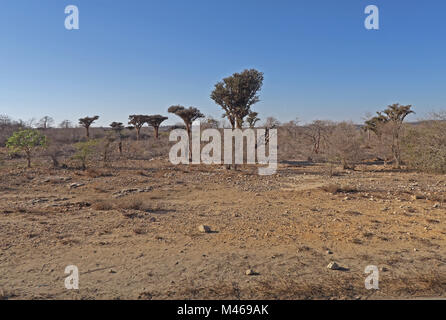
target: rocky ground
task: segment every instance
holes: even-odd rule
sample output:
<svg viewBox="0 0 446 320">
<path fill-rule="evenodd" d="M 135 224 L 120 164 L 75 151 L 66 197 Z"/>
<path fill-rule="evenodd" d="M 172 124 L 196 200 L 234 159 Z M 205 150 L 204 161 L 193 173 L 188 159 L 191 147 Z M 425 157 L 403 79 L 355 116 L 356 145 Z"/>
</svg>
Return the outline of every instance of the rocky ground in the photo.
<svg viewBox="0 0 446 320">
<path fill-rule="evenodd" d="M 232 172 L 218 166 L 173 166 L 165 159 L 116 161 L 111 168 L 90 169 L 85 172 L 73 169 L 52 170 L 38 165 L 31 169 L 25 169 L 21 160 L 9 161 L 0 168 L 0 298 L 7 299 L 325 299 L 358 299 L 446 297 L 446 176 L 394 171 L 382 165 L 364 164 L 353 171 L 337 170 L 333 176 L 327 175 L 327 167 L 295 162 L 280 165 L 277 176 L 258 176 L 256 168 L 245 167 Z M 76 265 L 80 271 L 79 290 L 67 290 L 64 284 L 67 265 Z M 370 264 L 379 268 L 379 290 L 366 290 L 364 270 Z"/>
</svg>

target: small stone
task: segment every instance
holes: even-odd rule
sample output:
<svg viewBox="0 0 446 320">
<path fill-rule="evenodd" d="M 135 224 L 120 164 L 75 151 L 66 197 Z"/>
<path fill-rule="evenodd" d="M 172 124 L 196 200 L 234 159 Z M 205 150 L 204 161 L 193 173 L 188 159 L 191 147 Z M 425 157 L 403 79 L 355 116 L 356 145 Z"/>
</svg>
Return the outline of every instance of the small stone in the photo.
<svg viewBox="0 0 446 320">
<path fill-rule="evenodd" d="M 117 272 L 116 271 L 112 269 L 111 270 L 110 268 L 109 273 L 113 274 Z"/>
<path fill-rule="evenodd" d="M 438 208 L 441 206 L 439 205 L 441 204 L 437 203 L 433 205 L 433 208 Z"/>
<path fill-rule="evenodd" d="M 249 276 L 256 275 L 258 274 L 251 269 L 247 269 L 249 270 L 246 270 L 245 274 Z"/>
<path fill-rule="evenodd" d="M 211 228 L 209 226 L 205 225 L 200 225 L 198 228 L 198 230 L 202 233 L 209 233 L 211 232 Z"/>
<path fill-rule="evenodd" d="M 385 267 L 381 267 L 380 270 L 382 272 L 387 272 L 388 270 L 389 269 Z"/>
<path fill-rule="evenodd" d="M 85 185 L 82 183 L 71 183 L 69 186 L 70 190 L 71 189 L 77 188 L 83 186 Z"/>
<path fill-rule="evenodd" d="M 335 262 L 330 262 L 327 266 L 328 269 L 333 270 L 339 270 L 340 268 L 340 266 Z"/>
<path fill-rule="evenodd" d="M 326 254 L 330 255 L 334 253 L 330 250 L 326 250 Z"/>
</svg>

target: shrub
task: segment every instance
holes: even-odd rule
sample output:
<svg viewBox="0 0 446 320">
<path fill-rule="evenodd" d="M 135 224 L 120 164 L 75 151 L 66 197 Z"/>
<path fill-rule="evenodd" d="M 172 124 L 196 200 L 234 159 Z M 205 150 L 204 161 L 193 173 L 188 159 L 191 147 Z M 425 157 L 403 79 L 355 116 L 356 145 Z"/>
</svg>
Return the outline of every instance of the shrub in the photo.
<svg viewBox="0 0 446 320">
<path fill-rule="evenodd" d="M 416 127 L 410 128 L 403 142 L 403 155 L 408 167 L 425 172 L 442 173 L 446 173 L 446 121 L 439 119 L 436 120 L 428 121 Z"/>
<path fill-rule="evenodd" d="M 360 138 L 360 131 L 351 123 L 345 122 L 341 122 L 333 128 L 328 138 L 327 153 L 328 160 L 342 165 L 344 169 L 352 168 L 361 157 Z"/>
<path fill-rule="evenodd" d="M 15 132 L 7 141 L 6 145 L 11 153 L 24 152 L 26 156 L 28 168 L 32 167 L 31 166 L 31 158 L 33 150 L 40 147 L 45 148 L 47 144 L 47 140 L 45 136 L 35 130 L 29 129 L 19 131 Z"/>
<path fill-rule="evenodd" d="M 94 140 L 89 140 L 84 142 L 80 142 L 75 145 L 77 151 L 76 152 L 74 156 L 74 158 L 81 161 L 82 170 L 86 170 L 87 166 L 87 161 L 90 156 L 93 155 L 96 149 L 98 142 L 99 141 L 92 139 Z"/>
</svg>

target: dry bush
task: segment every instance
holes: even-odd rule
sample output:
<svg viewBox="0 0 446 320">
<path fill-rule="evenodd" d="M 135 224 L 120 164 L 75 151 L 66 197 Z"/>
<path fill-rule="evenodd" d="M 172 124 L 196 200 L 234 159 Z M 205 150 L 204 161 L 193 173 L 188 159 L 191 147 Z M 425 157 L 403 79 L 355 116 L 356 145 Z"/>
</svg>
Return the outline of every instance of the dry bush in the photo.
<svg viewBox="0 0 446 320">
<path fill-rule="evenodd" d="M 45 130 L 45 134 L 49 140 L 57 144 L 64 145 L 66 145 L 76 143 L 82 141 L 84 138 L 84 133 L 82 128 L 52 128 Z"/>
<path fill-rule="evenodd" d="M 307 148 L 308 160 L 317 161 L 326 160 L 325 152 L 327 151 L 327 147 L 329 143 L 328 139 L 334 126 L 334 123 L 330 121 L 316 120 L 310 124 L 303 127 L 303 134 Z"/>
<path fill-rule="evenodd" d="M 369 131 L 366 131 L 367 138 L 365 140 L 365 150 L 367 150 L 369 158 L 377 158 L 386 162 L 390 162 L 392 158 L 392 152 L 391 148 L 392 142 L 392 133 L 391 126 L 384 124 L 380 124 L 377 130 L 378 130 L 376 134 Z"/>
<path fill-rule="evenodd" d="M 403 156 L 405 161 L 409 167 L 423 172 L 442 173 L 446 173 L 446 113 L 434 115 L 434 120 L 426 121 L 416 126 L 411 127 L 403 140 Z"/>
<path fill-rule="evenodd" d="M 151 210 L 151 207 L 146 199 L 141 196 L 135 195 L 134 196 L 130 196 L 128 197 L 115 200 L 115 203 L 117 207 L 121 209 L 134 210 L 143 211 L 147 211 Z"/>
<path fill-rule="evenodd" d="M 364 157 L 361 148 L 361 139 L 360 131 L 354 124 L 347 122 L 342 122 L 335 125 L 327 139 L 327 145 L 326 149 L 327 159 L 331 162 L 342 164 L 343 169 L 354 168 L 355 164 Z"/>
<path fill-rule="evenodd" d="M 299 126 L 298 124 L 298 120 L 292 120 L 277 127 L 278 131 L 278 159 L 282 161 L 291 160 L 301 160 L 318 161 L 325 160 L 325 154 L 328 138 L 333 126 L 333 122 L 317 120 L 310 124 Z"/>
<path fill-rule="evenodd" d="M 111 200 L 99 200 L 94 203 L 92 207 L 94 210 L 103 211 L 109 211 L 114 209 L 114 204 L 109 201 Z"/>
</svg>

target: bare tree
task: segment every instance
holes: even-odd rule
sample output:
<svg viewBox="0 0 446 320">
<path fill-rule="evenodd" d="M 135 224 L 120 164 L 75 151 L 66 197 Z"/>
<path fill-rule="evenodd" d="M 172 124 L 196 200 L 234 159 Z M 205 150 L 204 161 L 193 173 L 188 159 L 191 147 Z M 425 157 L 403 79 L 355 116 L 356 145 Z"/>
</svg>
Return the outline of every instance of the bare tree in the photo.
<svg viewBox="0 0 446 320">
<path fill-rule="evenodd" d="M 144 124 L 148 122 L 148 115 L 130 115 L 128 124 L 133 125 L 136 131 L 136 135 L 138 142 L 140 139 L 140 131 Z"/>
<path fill-rule="evenodd" d="M 71 121 L 69 120 L 64 120 L 59 124 L 59 128 L 68 129 L 73 127 L 73 125 Z"/>
<path fill-rule="evenodd" d="M 270 129 L 275 128 L 281 125 L 280 124 L 280 123 L 276 118 L 272 117 L 267 117 L 267 118 L 264 125 L 265 127 Z"/>
<path fill-rule="evenodd" d="M 327 151 L 328 161 L 340 163 L 344 169 L 354 168 L 355 164 L 360 158 L 361 142 L 360 131 L 353 123 L 347 122 L 342 122 L 335 125 L 328 136 Z"/>
<path fill-rule="evenodd" d="M 311 159 L 314 154 L 318 155 L 321 151 L 322 144 L 327 141 L 329 129 L 330 121 L 314 120 L 311 124 L 304 127 L 303 135 L 310 139 L 311 149 L 311 153 L 309 158 Z"/>
<path fill-rule="evenodd" d="M 54 119 L 49 116 L 45 116 L 41 118 L 37 124 L 38 128 L 41 129 L 45 130 L 51 127 L 54 123 Z"/>
<path fill-rule="evenodd" d="M 211 95 L 211 99 L 214 99 L 215 103 L 221 106 L 225 113 L 223 116 L 229 120 L 232 128 L 242 128 L 245 117 L 251 112 L 250 107 L 259 101 L 259 97 L 257 94 L 260 90 L 262 86 L 264 77 L 262 72 L 260 72 L 254 69 L 245 70 L 241 73 L 235 73 L 231 76 L 223 79 L 223 81 L 217 83 Z"/>
<path fill-rule="evenodd" d="M 155 138 L 158 139 L 159 137 L 159 128 L 162 122 L 163 122 L 169 118 L 161 115 L 150 115 L 149 117 L 148 115 L 147 123 L 154 128 L 155 134 Z"/>
<path fill-rule="evenodd" d="M 89 131 L 91 124 L 95 121 L 99 119 L 99 116 L 95 116 L 91 117 L 88 117 L 80 118 L 78 123 L 86 129 L 86 137 L 89 138 L 90 136 L 90 131 Z"/>
</svg>

